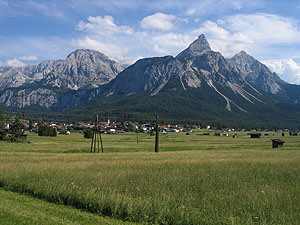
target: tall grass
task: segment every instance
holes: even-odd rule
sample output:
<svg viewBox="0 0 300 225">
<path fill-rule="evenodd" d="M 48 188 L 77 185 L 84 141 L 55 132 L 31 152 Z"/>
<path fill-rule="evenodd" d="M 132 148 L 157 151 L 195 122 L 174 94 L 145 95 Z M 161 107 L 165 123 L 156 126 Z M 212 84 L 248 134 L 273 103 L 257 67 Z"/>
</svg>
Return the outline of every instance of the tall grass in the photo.
<svg viewBox="0 0 300 225">
<path fill-rule="evenodd" d="M 10 190 L 29 193 L 37 197 L 87 210 L 93 212 L 125 220 L 155 224 L 300 224 L 300 210 L 297 206 L 300 199 L 299 187 L 300 183 L 300 149 L 292 149 L 274 150 L 264 147 L 258 150 L 253 149 L 252 146 L 232 149 L 216 146 L 215 138 L 211 138 L 214 142 L 205 144 L 212 149 L 203 148 L 202 150 L 152 153 L 144 152 L 128 153 L 82 154 L 74 154 L 23 152 L 0 152 L 0 185 Z"/>
<path fill-rule="evenodd" d="M 251 139 L 241 132 L 237 140 L 229 137 L 200 137 L 195 135 L 173 134 L 161 137 L 160 153 L 154 153 L 154 138 L 144 134 L 140 135 L 139 144 L 136 144 L 136 134 L 104 135 L 105 154 L 88 154 L 90 140 L 83 139 L 82 135 L 76 134 L 69 136 L 59 136 L 55 138 L 30 135 L 31 144 L 0 143 L 0 186 L 13 191 L 28 193 L 34 196 L 53 202 L 69 205 L 103 215 L 125 220 L 153 224 L 300 224 L 300 210 L 297 206 L 300 199 L 299 187 L 300 183 L 300 139 L 296 137 L 283 137 L 286 142 L 285 149 L 271 149 L 270 139 L 280 135 L 275 133 L 270 137 L 264 137 L 260 139 Z"/>
</svg>

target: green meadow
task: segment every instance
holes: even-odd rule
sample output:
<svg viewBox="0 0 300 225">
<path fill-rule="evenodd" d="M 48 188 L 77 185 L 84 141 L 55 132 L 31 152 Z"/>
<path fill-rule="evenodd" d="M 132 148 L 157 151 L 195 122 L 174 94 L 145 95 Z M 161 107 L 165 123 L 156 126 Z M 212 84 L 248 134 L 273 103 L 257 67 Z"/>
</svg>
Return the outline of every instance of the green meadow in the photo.
<svg viewBox="0 0 300 225">
<path fill-rule="evenodd" d="M 261 139 L 250 139 L 246 133 L 238 133 L 238 139 L 232 138 L 233 133 L 228 137 L 198 136 L 194 133 L 187 135 L 183 133 L 170 133 L 166 135 L 160 135 L 160 153 L 154 153 L 154 138 L 146 134 L 139 134 L 137 144 L 137 135 L 133 133 L 103 135 L 104 153 L 89 153 L 91 139 L 84 139 L 82 134 L 74 133 L 69 136 L 61 135 L 57 137 L 39 137 L 34 134 L 29 134 L 28 139 L 31 143 L 14 143 L 0 142 L 0 197 L 9 191 L 43 200 L 39 204 L 57 203 L 53 206 L 71 208 L 81 213 L 89 213 L 93 216 L 116 219 L 115 224 L 130 222 L 146 224 L 300 224 L 300 209 L 297 204 L 300 200 L 300 137 L 281 136 L 281 133 L 271 133 L 267 136 L 263 135 Z M 271 149 L 271 141 L 274 137 L 286 141 L 283 149 Z M 70 211 L 69 218 L 76 217 L 76 213 Z M 87 219 L 82 224 L 90 224 Z"/>
</svg>

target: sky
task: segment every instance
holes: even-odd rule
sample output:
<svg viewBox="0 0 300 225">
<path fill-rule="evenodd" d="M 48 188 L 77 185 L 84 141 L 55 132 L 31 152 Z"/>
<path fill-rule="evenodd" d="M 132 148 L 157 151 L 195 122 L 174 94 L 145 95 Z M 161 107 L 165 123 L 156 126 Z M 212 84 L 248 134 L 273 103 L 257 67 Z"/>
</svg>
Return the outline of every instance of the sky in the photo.
<svg viewBox="0 0 300 225">
<path fill-rule="evenodd" d="M 201 34 L 205 34 L 212 49 L 221 53 L 228 58 L 243 50 L 268 66 L 271 70 L 276 72 L 282 79 L 290 83 L 300 84 L 300 1 L 296 0 L 187 0 L 33 0 L 0 0 L 0 66 L 24 66 L 28 64 L 37 64 L 43 60 L 54 59 L 64 59 L 73 51 L 77 49 L 91 49 L 99 51 L 123 64 L 130 64 L 141 58 L 171 55 L 175 56 L 187 47 Z"/>
</svg>

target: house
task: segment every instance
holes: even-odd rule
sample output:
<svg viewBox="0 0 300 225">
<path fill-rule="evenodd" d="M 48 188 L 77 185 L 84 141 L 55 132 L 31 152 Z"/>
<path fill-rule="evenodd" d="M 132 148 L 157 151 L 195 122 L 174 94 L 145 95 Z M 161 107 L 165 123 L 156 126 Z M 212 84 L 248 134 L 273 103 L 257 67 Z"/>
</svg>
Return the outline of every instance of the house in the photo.
<svg viewBox="0 0 300 225">
<path fill-rule="evenodd" d="M 248 133 L 249 136 L 250 134 L 250 138 L 260 138 L 261 137 L 261 133 Z"/>
<path fill-rule="evenodd" d="M 228 138 L 229 134 L 230 133 L 224 133 L 221 135 L 226 136 L 227 136 Z"/>
<path fill-rule="evenodd" d="M 70 135 L 70 131 L 66 130 L 62 130 L 58 133 L 61 134 L 66 135 Z"/>
<path fill-rule="evenodd" d="M 141 129 L 145 131 L 151 130 L 151 127 L 153 127 L 149 124 L 144 124 L 140 126 Z"/>
<path fill-rule="evenodd" d="M 171 128 L 170 130 L 169 128 L 169 132 L 180 132 L 180 130 L 175 128 Z"/>
<path fill-rule="evenodd" d="M 215 132 L 215 136 L 221 136 L 223 135 L 219 132 Z"/>
<path fill-rule="evenodd" d="M 194 131 L 191 129 L 184 129 L 184 132 L 191 133 Z"/>
<path fill-rule="evenodd" d="M 283 145 L 285 142 L 279 139 L 272 139 L 272 148 L 283 148 Z"/>
<path fill-rule="evenodd" d="M 110 124 L 111 127 L 116 128 L 117 128 L 117 124 L 113 122 L 114 123 Z"/>
<path fill-rule="evenodd" d="M 107 133 L 112 134 L 116 133 L 116 129 L 113 127 L 109 127 L 107 131 Z"/>
</svg>

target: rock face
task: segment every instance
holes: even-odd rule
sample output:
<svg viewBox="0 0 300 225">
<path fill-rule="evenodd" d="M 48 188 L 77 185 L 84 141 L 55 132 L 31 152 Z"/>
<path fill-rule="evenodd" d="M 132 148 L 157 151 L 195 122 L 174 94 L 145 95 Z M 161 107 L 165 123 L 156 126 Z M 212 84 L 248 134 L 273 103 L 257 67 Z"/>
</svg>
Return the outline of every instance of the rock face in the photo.
<svg viewBox="0 0 300 225">
<path fill-rule="evenodd" d="M 75 90 L 86 87 L 91 87 L 95 88 L 107 83 L 116 77 L 117 74 L 122 71 L 122 67 L 117 63 L 101 53 L 91 50 L 77 50 L 68 55 L 66 60 L 49 61 L 45 61 L 38 65 L 36 73 L 40 74 L 43 78 L 41 81 L 42 85 L 48 85 L 57 87 L 61 88 L 62 87 L 71 89 Z"/>
<path fill-rule="evenodd" d="M 198 38 L 198 39 L 193 42 L 189 47 L 180 53 L 178 54 L 176 58 L 180 60 L 186 60 L 190 58 L 196 57 L 208 51 L 211 51 L 210 46 L 207 40 L 204 35 L 205 34 L 201 34 Z"/>
<path fill-rule="evenodd" d="M 28 106 L 36 106 L 34 105 L 42 106 L 48 108 L 58 102 L 57 94 L 55 91 L 45 88 L 40 87 L 42 88 L 32 89 L 20 89 L 16 90 L 12 89 L 8 89 L 2 92 L 0 96 L 0 102 L 4 102 L 6 107 L 11 107 L 22 108 Z"/>
<path fill-rule="evenodd" d="M 165 56 L 167 57 L 162 57 L 143 59 L 139 60 L 133 65 L 129 67 L 119 74 L 116 79 L 115 79 L 106 86 L 104 91 L 106 95 L 119 94 L 123 94 L 128 95 L 140 93 L 148 93 L 152 95 L 157 94 L 162 87 L 169 81 L 171 77 L 176 76 L 181 73 L 183 73 L 183 69 L 181 63 L 172 56 Z"/>
<path fill-rule="evenodd" d="M 138 61 L 133 65 L 123 71 L 111 82 L 103 88 L 102 93 L 108 96 L 114 94 L 121 94 L 130 95 L 140 93 L 147 93 L 155 95 L 164 90 L 175 86 L 168 83 L 177 83 L 176 87 L 184 90 L 197 89 L 205 85 L 210 87 L 210 91 L 218 94 L 225 102 L 225 106 L 227 110 L 231 111 L 232 107 L 237 108 L 242 111 L 246 111 L 233 100 L 227 96 L 230 91 L 230 95 L 235 95 L 252 104 L 255 102 L 261 102 L 260 97 L 261 93 L 253 87 L 239 75 L 237 71 L 229 65 L 225 58 L 219 53 L 211 50 L 207 41 L 204 35 L 200 35 L 198 39 L 192 43 L 189 47 L 180 53 L 175 58 L 171 56 L 143 59 Z"/>
<path fill-rule="evenodd" d="M 130 96 L 137 94 L 142 94 L 148 96 L 159 96 L 172 90 L 172 95 L 176 97 L 179 92 L 187 96 L 192 93 L 203 101 L 215 102 L 227 112 L 240 112 L 247 113 L 249 109 L 258 104 L 268 105 L 269 98 L 275 103 L 278 95 L 294 102 L 300 102 L 300 88 L 296 85 L 291 85 L 281 80 L 277 74 L 273 73 L 264 65 L 243 51 L 237 54 L 230 59 L 226 59 L 218 52 L 212 51 L 204 35 L 200 35 L 191 45 L 175 57 L 171 56 L 148 58 L 139 60 L 134 64 L 123 70 L 119 64 L 100 53 L 92 50 L 77 50 L 73 52 L 64 60 L 51 60 L 45 61 L 36 66 L 21 68 L 0 68 L 0 104 L 5 106 L 18 108 L 35 105 L 57 110 L 64 110 L 81 104 L 96 97 L 102 99 L 115 95 Z M 189 101 L 188 97 L 183 101 Z M 199 100 L 193 97 L 193 101 Z"/>
<path fill-rule="evenodd" d="M 78 104 L 78 99 L 72 98 L 68 92 L 69 91 L 81 89 L 94 89 L 109 82 L 116 77 L 117 74 L 122 71 L 123 68 L 116 62 L 99 52 L 91 50 L 82 50 L 77 50 L 68 55 L 67 60 L 48 60 L 43 62 L 36 66 L 30 66 L 19 68 L 0 68 L 0 103 L 8 107 L 16 107 L 21 108 L 26 106 L 37 105 L 48 108 L 52 107 L 63 106 L 63 108 L 68 108 Z M 69 101 L 66 96 L 70 97 Z M 81 93 L 85 91 L 80 91 Z"/>
<path fill-rule="evenodd" d="M 29 77 L 28 77 L 21 72 L 19 70 L 12 67 L 8 67 L 10 68 L 1 68 L 0 71 L 0 91 L 11 87 L 18 87 L 24 84 Z"/>
<path fill-rule="evenodd" d="M 255 59 L 244 51 L 237 54 L 230 59 L 228 59 L 228 62 L 240 75 L 244 79 L 256 87 L 262 90 L 270 93 L 275 94 L 279 93 L 283 91 L 281 86 L 284 82 L 279 77 L 276 73 L 272 73 L 269 68 Z"/>
</svg>

